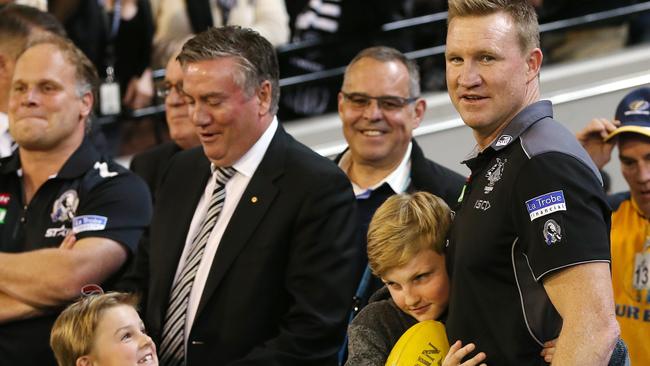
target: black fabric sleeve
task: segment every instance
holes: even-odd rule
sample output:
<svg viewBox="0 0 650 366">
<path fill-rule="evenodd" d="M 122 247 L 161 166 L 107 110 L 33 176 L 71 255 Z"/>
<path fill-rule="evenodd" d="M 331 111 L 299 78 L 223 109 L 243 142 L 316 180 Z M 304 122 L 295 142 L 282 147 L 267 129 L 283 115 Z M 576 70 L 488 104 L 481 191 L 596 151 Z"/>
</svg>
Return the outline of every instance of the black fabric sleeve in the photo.
<svg viewBox="0 0 650 366">
<path fill-rule="evenodd" d="M 610 217 L 609 207 L 599 182 L 590 169 L 573 157 L 561 153 L 551 152 L 536 156 L 524 164 L 517 178 L 512 204 L 521 246 L 532 272 L 537 280 L 549 273 L 562 268 L 586 262 L 610 260 L 609 241 Z M 564 201 L 565 209 L 557 205 Z"/>
</svg>

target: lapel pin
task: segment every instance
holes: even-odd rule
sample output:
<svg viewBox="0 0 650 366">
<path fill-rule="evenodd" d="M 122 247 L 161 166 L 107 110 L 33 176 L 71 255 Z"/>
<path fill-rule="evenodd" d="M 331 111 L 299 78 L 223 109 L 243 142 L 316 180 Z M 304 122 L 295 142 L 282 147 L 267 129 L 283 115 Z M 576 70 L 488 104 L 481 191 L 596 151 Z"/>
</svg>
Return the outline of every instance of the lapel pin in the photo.
<svg viewBox="0 0 650 366">
<path fill-rule="evenodd" d="M 258 200 L 257 196 L 253 196 L 251 199 L 252 204 L 253 203 L 257 203 L 258 201 Z"/>
</svg>

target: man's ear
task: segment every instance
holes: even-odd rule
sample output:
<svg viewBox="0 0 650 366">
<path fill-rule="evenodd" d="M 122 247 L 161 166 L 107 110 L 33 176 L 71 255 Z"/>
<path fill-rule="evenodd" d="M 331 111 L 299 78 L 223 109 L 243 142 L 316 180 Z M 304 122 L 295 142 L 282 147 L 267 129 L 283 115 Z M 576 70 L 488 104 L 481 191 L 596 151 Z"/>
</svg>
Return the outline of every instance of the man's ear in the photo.
<svg viewBox="0 0 650 366">
<path fill-rule="evenodd" d="M 271 107 L 272 95 L 272 86 L 270 80 L 264 80 L 261 84 L 257 89 L 256 93 L 259 101 L 260 107 L 260 115 L 265 115 L 269 113 Z"/>
<path fill-rule="evenodd" d="M 527 72 L 527 76 L 528 82 L 538 77 L 543 60 L 543 56 L 542 52 L 539 48 L 535 48 L 530 51 L 526 57 L 526 63 L 528 68 Z"/>
<path fill-rule="evenodd" d="M 80 97 L 81 101 L 80 116 L 83 119 L 87 118 L 90 114 L 92 110 L 94 102 L 94 96 L 92 92 L 86 92 L 85 94 Z"/>
<path fill-rule="evenodd" d="M 415 101 L 414 109 L 415 115 L 415 122 L 413 128 L 414 129 L 418 127 L 423 119 L 426 109 L 426 102 L 423 98 L 419 98 L 419 99 Z"/>
<path fill-rule="evenodd" d="M 344 97 L 341 91 L 339 91 L 339 92 L 337 95 L 337 106 L 339 115 L 342 115 Z"/>
<path fill-rule="evenodd" d="M 7 67 L 7 61 L 6 56 L 1 53 L 0 54 L 0 75 L 6 73 Z"/>
<path fill-rule="evenodd" d="M 12 65 L 13 61 L 6 54 L 0 53 L 0 78 L 7 79 L 10 84 L 13 71 L 12 73 Z"/>
</svg>

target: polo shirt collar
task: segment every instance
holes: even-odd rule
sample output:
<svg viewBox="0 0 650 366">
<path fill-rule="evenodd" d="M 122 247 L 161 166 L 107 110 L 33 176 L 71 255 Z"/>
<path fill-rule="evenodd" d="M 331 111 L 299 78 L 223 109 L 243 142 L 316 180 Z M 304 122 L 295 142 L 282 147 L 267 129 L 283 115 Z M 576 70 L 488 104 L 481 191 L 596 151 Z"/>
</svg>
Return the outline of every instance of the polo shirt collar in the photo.
<svg viewBox="0 0 650 366">
<path fill-rule="evenodd" d="M 530 127 L 540 120 L 547 117 L 552 118 L 553 116 L 552 103 L 547 100 L 542 100 L 529 105 L 521 111 L 511 120 L 503 131 L 490 144 L 490 145 L 481 152 L 477 147 L 470 153 L 462 163 L 465 164 L 470 160 L 476 157 L 482 153 L 488 152 L 488 150 L 498 151 L 505 148 L 515 141 Z"/>
<path fill-rule="evenodd" d="M 68 159 L 56 176 L 65 179 L 72 179 L 81 176 L 91 169 L 92 169 L 94 164 L 100 160 L 101 156 L 92 143 L 88 138 L 84 138 L 81 145 L 77 149 Z"/>
<path fill-rule="evenodd" d="M 20 163 L 19 152 L 17 148 L 12 155 L 4 158 L 0 160 L 0 173 L 3 174 L 15 173 L 21 168 Z"/>
<path fill-rule="evenodd" d="M 67 179 L 75 178 L 85 174 L 88 170 L 92 168 L 95 163 L 100 160 L 101 156 L 89 139 L 84 138 L 83 142 L 67 160 L 64 164 L 61 169 L 56 175 L 56 177 Z M 19 152 L 19 148 L 11 156 L 0 161 L 0 173 L 4 174 L 18 172 L 21 168 Z"/>
</svg>

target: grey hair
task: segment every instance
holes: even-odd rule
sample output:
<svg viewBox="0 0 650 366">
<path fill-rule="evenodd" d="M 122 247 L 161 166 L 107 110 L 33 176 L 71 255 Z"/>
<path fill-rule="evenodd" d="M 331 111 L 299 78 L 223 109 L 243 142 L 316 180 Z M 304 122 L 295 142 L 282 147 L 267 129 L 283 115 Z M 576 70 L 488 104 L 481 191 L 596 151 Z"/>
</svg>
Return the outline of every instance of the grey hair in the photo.
<svg viewBox="0 0 650 366">
<path fill-rule="evenodd" d="M 276 114 L 278 107 L 280 93 L 279 82 L 279 70 L 276 52 L 270 42 L 253 30 L 236 26 L 227 26 L 218 28 L 210 28 L 194 37 L 185 43 L 177 59 L 184 68 L 189 63 L 230 57 L 236 60 L 240 72 L 235 74 L 235 81 L 250 97 L 256 89 L 263 81 L 269 81 L 272 87 L 270 113 Z"/>
<path fill-rule="evenodd" d="M 344 80 L 347 78 L 350 68 L 357 62 L 364 58 L 368 58 L 383 62 L 398 62 L 402 64 L 407 68 L 409 76 L 409 97 L 420 97 L 420 76 L 418 67 L 416 62 L 407 58 L 403 53 L 394 48 L 383 46 L 376 46 L 374 47 L 366 48 L 358 53 L 347 66 L 345 71 Z"/>
</svg>

